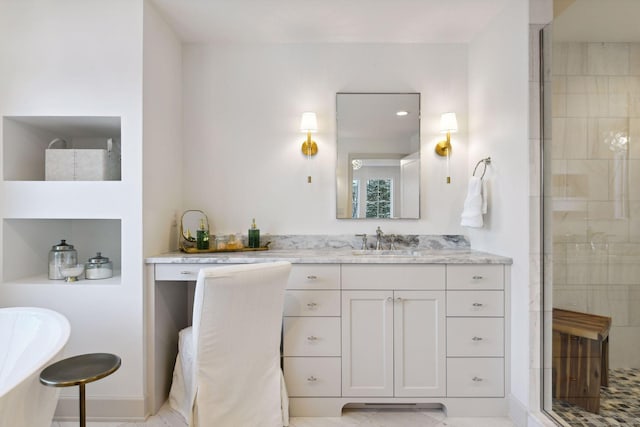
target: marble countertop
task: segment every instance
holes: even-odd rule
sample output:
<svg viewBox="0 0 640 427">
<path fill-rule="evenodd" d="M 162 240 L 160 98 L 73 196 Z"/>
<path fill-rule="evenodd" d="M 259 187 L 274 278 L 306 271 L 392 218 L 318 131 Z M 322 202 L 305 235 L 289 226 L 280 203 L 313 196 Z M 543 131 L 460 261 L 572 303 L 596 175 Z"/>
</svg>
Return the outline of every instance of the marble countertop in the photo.
<svg viewBox="0 0 640 427">
<path fill-rule="evenodd" d="M 460 249 L 423 249 L 403 250 L 394 252 L 369 250 L 365 251 L 346 249 L 276 249 L 263 251 L 231 252 L 189 254 L 177 251 L 158 255 L 146 258 L 147 264 L 236 264 L 277 261 L 288 261 L 294 264 L 455 264 L 512 264 L 511 258 L 473 250 L 468 248 Z"/>
</svg>

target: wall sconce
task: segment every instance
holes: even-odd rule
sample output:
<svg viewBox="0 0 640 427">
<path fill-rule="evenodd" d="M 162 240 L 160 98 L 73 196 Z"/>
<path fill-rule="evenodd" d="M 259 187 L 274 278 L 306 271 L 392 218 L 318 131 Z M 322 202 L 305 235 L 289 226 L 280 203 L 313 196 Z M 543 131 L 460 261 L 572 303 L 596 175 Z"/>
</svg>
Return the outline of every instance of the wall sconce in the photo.
<svg viewBox="0 0 640 427">
<path fill-rule="evenodd" d="M 307 139 L 303 143 L 301 148 L 302 152 L 309 160 L 311 156 L 317 155 L 318 149 L 316 142 L 311 139 L 311 133 L 318 130 L 316 112 L 303 112 L 300 125 L 300 131 L 307 133 Z M 311 176 L 309 173 L 307 180 L 308 183 L 311 183 Z"/>
<path fill-rule="evenodd" d="M 440 126 L 440 130 L 442 133 L 446 133 L 446 140 L 437 143 L 435 149 L 436 153 L 441 156 L 446 156 L 447 160 L 447 171 L 446 182 L 448 185 L 451 181 L 450 174 L 450 157 L 452 149 L 450 137 L 450 134 L 458 131 L 456 114 L 452 112 L 448 112 L 441 115 Z"/>
</svg>

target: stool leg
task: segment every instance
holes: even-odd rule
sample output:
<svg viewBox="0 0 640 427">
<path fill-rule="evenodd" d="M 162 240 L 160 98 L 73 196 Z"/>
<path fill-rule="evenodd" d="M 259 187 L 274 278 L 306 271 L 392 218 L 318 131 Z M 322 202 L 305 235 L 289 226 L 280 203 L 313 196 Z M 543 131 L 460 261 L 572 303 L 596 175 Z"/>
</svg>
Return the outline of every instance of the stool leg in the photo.
<svg viewBox="0 0 640 427">
<path fill-rule="evenodd" d="M 80 427 L 86 427 L 86 418 L 85 395 L 85 385 L 86 384 L 82 383 L 79 386 L 79 411 Z"/>
</svg>

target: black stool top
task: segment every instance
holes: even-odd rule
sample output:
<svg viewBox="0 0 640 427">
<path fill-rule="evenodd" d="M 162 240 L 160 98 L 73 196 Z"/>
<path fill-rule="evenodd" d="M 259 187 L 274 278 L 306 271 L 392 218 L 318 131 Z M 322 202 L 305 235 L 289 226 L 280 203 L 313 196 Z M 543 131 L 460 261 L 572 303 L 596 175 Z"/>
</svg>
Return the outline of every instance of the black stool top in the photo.
<svg viewBox="0 0 640 427">
<path fill-rule="evenodd" d="M 75 356 L 61 360 L 45 368 L 40 375 L 40 382 L 45 385 L 57 387 L 65 387 L 89 383 L 105 377 L 116 371 L 121 366 L 121 360 L 119 356 L 107 353 L 93 353 Z"/>
</svg>

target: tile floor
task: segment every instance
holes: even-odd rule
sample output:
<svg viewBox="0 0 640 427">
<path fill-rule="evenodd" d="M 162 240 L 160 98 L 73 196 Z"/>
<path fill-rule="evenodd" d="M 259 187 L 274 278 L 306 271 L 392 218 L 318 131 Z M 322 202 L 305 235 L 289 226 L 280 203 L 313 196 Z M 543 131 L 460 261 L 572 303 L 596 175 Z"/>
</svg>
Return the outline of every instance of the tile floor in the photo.
<svg viewBox="0 0 640 427">
<path fill-rule="evenodd" d="M 292 417 L 290 421 L 290 427 L 511 427 L 515 425 L 507 418 L 447 418 L 440 410 L 345 410 L 342 417 L 336 418 L 320 418 Z M 161 408 L 159 413 L 143 422 L 138 423 L 98 422 L 88 422 L 86 427 L 186 427 L 186 422 L 166 405 Z M 53 422 L 52 427 L 77 427 L 78 422 Z"/>
<path fill-rule="evenodd" d="M 612 427 L 616 426 L 635 427 L 640 427 L 640 406 L 637 401 L 640 394 L 640 369 L 611 369 L 609 373 L 609 387 L 601 387 L 600 414 L 594 414 L 586 411 L 575 405 L 555 399 L 553 403 L 553 412 L 572 427 Z"/>
</svg>

